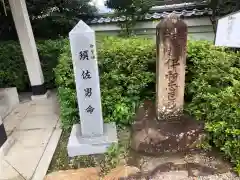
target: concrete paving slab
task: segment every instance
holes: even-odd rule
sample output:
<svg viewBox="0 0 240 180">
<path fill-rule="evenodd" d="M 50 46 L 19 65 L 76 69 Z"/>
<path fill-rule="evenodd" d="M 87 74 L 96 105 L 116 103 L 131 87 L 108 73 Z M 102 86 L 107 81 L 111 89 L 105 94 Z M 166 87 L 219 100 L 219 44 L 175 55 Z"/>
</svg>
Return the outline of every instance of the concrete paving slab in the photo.
<svg viewBox="0 0 240 180">
<path fill-rule="evenodd" d="M 19 130 L 39 129 L 45 129 L 49 128 L 51 129 L 55 127 L 56 127 L 57 122 L 59 118 L 58 115 L 54 114 L 50 114 L 48 115 L 34 115 L 28 116 L 28 115 L 23 119 L 21 123 L 17 128 Z"/>
<path fill-rule="evenodd" d="M 11 115 L 13 115 L 20 119 L 25 117 L 29 110 L 29 103 L 20 103 L 16 108 L 15 107 L 11 113 Z"/>
<path fill-rule="evenodd" d="M 14 117 L 12 118 L 10 118 L 4 122 L 4 126 L 8 136 L 10 135 L 19 124 L 21 121 L 22 120 Z"/>
<path fill-rule="evenodd" d="M 50 115 L 57 112 L 56 107 L 53 106 L 51 102 L 47 102 L 43 104 L 40 104 L 40 102 L 38 103 L 32 103 L 29 107 L 28 115 L 32 116 L 35 115 L 35 116 L 40 115 L 47 115 L 51 114 Z"/>
<path fill-rule="evenodd" d="M 50 164 L 56 148 L 58 144 L 58 142 L 60 138 L 62 131 L 61 129 L 56 129 L 53 133 L 46 148 L 42 157 L 34 174 L 32 178 L 32 180 L 43 180 L 45 175 L 46 175 L 48 169 Z"/>
<path fill-rule="evenodd" d="M 7 162 L 0 166 L 0 180 L 30 180 L 33 178 L 43 180 L 39 177 L 44 177 L 46 173 L 59 140 L 61 134 L 61 130 L 59 127 L 59 107 L 57 101 L 56 95 L 54 93 L 50 93 L 49 99 L 46 99 L 31 101 L 29 97 L 25 101 L 24 96 L 21 100 L 21 102 L 3 121 L 3 122 L 7 129 L 9 135 L 9 139 L 15 139 L 14 143 L 9 150 L 3 153 L 0 153 L 0 162 Z"/>
<path fill-rule="evenodd" d="M 3 180 L 25 180 L 15 169 L 4 160 L 1 159 L 0 164 L 0 179 Z"/>
<path fill-rule="evenodd" d="M 11 114 L 4 119 L 4 123 L 5 129 L 8 133 L 7 133 L 8 135 L 12 133 L 15 128 L 21 123 L 22 119 L 22 118 L 17 116 L 17 115 L 11 113 Z"/>
<path fill-rule="evenodd" d="M 5 128 L 6 131 L 8 136 L 9 136 L 20 123 L 24 117 L 25 117 L 27 113 L 29 108 L 28 109 L 29 105 L 26 103 L 22 104 L 20 104 L 14 109 L 13 110 L 8 116 L 3 119 L 3 121 Z"/>
<path fill-rule="evenodd" d="M 41 100 L 31 101 L 30 104 L 29 109 L 30 107 L 29 111 L 28 109 L 29 115 L 46 115 L 56 113 L 58 113 L 58 108 L 59 110 L 57 103 L 56 105 L 56 101 L 52 99 L 47 99 L 49 100 Z"/>
<path fill-rule="evenodd" d="M 47 145 L 52 133 L 53 129 L 49 128 L 48 129 L 44 129 L 26 130 L 21 130 L 15 131 L 12 135 L 15 139 L 17 142 L 21 143 L 24 147 L 28 148 L 37 147 L 44 147 Z"/>
<path fill-rule="evenodd" d="M 30 179 L 35 171 L 36 168 L 41 158 L 45 148 L 44 146 L 37 147 L 31 148 L 24 147 L 21 143 L 17 142 L 16 142 L 9 151 L 7 155 L 4 158 L 7 162 L 19 172 L 20 172 L 25 179 Z"/>
</svg>

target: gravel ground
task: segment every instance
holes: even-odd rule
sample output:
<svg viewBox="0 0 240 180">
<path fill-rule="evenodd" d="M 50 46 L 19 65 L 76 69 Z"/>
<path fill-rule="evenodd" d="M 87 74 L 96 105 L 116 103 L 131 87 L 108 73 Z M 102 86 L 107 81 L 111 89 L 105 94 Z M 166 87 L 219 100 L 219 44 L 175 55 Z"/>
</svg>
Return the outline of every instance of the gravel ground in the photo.
<svg viewBox="0 0 240 180">
<path fill-rule="evenodd" d="M 197 152 L 178 154 L 174 155 L 169 153 L 169 155 L 165 154 L 161 156 L 153 157 L 145 156 L 141 155 L 137 155 L 134 157 L 134 161 L 132 165 L 137 167 L 141 170 L 141 174 L 137 176 L 131 178 L 128 180 L 240 180 L 240 178 L 234 173 L 232 173 L 232 166 L 226 161 L 219 156 L 218 153 L 213 152 L 209 153 L 203 151 Z"/>
<path fill-rule="evenodd" d="M 215 175 L 204 176 L 194 177 L 190 177 L 186 178 L 186 176 L 184 177 L 182 176 L 186 173 L 180 172 L 169 172 L 167 173 L 157 174 L 153 177 L 148 179 L 151 180 L 239 180 L 240 178 L 238 177 L 234 174 L 229 172 L 227 173 Z"/>
<path fill-rule="evenodd" d="M 209 175 L 205 176 L 191 177 L 187 177 L 188 172 L 186 171 L 171 171 L 173 172 L 158 173 L 153 176 L 149 177 L 137 177 L 127 178 L 127 180 L 240 180 L 240 177 L 238 177 L 233 173 L 230 172 L 222 174 Z"/>
</svg>

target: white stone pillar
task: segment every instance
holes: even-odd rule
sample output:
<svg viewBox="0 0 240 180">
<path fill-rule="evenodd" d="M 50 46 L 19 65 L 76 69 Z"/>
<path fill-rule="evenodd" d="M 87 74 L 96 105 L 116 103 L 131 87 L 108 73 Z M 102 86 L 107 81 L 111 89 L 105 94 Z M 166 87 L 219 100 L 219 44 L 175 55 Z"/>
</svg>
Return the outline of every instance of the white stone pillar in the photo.
<svg viewBox="0 0 240 180">
<path fill-rule="evenodd" d="M 96 154 L 100 154 L 106 152 L 108 147 L 113 143 L 117 143 L 117 134 L 116 127 L 114 123 L 104 124 L 102 113 L 101 98 L 99 76 L 97 60 L 96 42 L 95 37 L 95 32 L 86 24 L 81 20 L 72 30 L 69 34 L 70 43 L 72 56 L 75 79 L 80 119 L 80 123 L 73 126 L 71 134 L 69 138 L 68 147 L 68 155 L 71 157 L 82 155 Z"/>
<path fill-rule="evenodd" d="M 46 93 L 46 89 L 44 83 L 44 79 L 38 54 L 34 37 L 27 9 L 25 0 L 9 0 L 10 5 L 12 13 L 20 43 L 28 73 L 32 88 L 33 94 L 34 95 L 43 95 Z"/>
</svg>

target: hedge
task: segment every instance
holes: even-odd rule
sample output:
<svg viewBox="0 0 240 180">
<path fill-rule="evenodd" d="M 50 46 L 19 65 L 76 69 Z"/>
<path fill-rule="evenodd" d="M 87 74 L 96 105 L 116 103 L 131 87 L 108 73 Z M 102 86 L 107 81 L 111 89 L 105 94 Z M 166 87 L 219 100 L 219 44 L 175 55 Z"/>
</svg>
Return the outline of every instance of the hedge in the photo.
<svg viewBox="0 0 240 180">
<path fill-rule="evenodd" d="M 30 84 L 24 60 L 20 46 L 18 42 L 14 41 L 5 41 L 0 43 L 0 88 L 11 87 L 17 87 L 17 89 L 21 91 L 26 90 L 30 87 Z M 60 51 L 64 43 L 63 38 L 58 40 L 43 40 L 37 41 L 37 46 L 43 72 L 46 84 L 49 89 L 55 87 L 55 77 L 53 69 L 56 67 L 58 60 L 58 56 L 60 55 Z"/>
<path fill-rule="evenodd" d="M 206 123 L 206 131 L 208 134 L 209 141 L 215 143 L 213 144 L 226 154 L 236 166 L 236 170 L 240 173 L 240 112 L 239 103 L 240 72 L 239 54 L 228 51 L 223 48 L 216 48 L 211 43 L 203 41 L 189 41 L 188 46 L 185 100 L 185 110 L 199 120 L 204 120 Z M 149 98 L 154 99 L 155 93 L 155 46 L 152 40 L 134 38 L 124 39 L 114 37 L 102 39 L 98 47 L 98 57 L 100 73 L 101 90 L 104 120 L 107 122 L 113 121 L 119 124 L 126 125 L 131 124 L 136 108 L 143 100 Z M 63 127 L 67 129 L 79 121 L 76 94 L 70 49 L 67 42 L 59 59 L 59 63 L 55 71 L 59 97 L 61 108 L 61 118 Z"/>
<path fill-rule="evenodd" d="M 221 48 L 215 48 L 212 44 L 205 42 L 190 42 L 188 50 L 188 70 L 186 92 L 186 96 L 189 102 L 186 105 L 186 110 L 197 119 L 206 121 L 205 129 L 208 133 L 208 140 L 226 154 L 236 166 L 236 170 L 240 175 L 240 54 L 231 52 Z"/>
</svg>

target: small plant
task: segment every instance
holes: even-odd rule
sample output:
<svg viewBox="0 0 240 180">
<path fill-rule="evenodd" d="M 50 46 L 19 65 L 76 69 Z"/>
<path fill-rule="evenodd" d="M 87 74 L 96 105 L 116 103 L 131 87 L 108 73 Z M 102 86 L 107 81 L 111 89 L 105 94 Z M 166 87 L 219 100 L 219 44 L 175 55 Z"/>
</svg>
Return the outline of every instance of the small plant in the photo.
<svg viewBox="0 0 240 180">
<path fill-rule="evenodd" d="M 148 13 L 150 8 L 154 5 L 154 1 L 152 0 L 120 0 L 122 1 L 116 0 L 107 0 L 106 3 L 107 7 L 115 10 L 115 16 L 120 17 L 125 17 L 125 20 L 118 23 L 122 31 L 120 35 L 125 36 L 129 36 L 133 35 L 134 26 L 136 25 L 137 21 L 143 19 L 146 13 Z"/>
<path fill-rule="evenodd" d="M 128 149 L 121 144 L 114 144 L 112 145 L 111 145 L 106 153 L 105 153 L 103 161 L 100 163 L 102 174 L 102 175 L 106 175 L 110 170 L 115 168 L 119 165 L 125 165 L 126 163 L 125 161 L 127 157 L 128 151 Z"/>
<path fill-rule="evenodd" d="M 200 148 L 206 151 L 208 151 L 212 150 L 212 147 L 207 140 L 205 140 L 199 144 L 197 144 L 197 148 Z"/>
<path fill-rule="evenodd" d="M 240 161 L 239 159 L 236 163 L 236 167 L 234 169 L 240 176 Z"/>
</svg>

